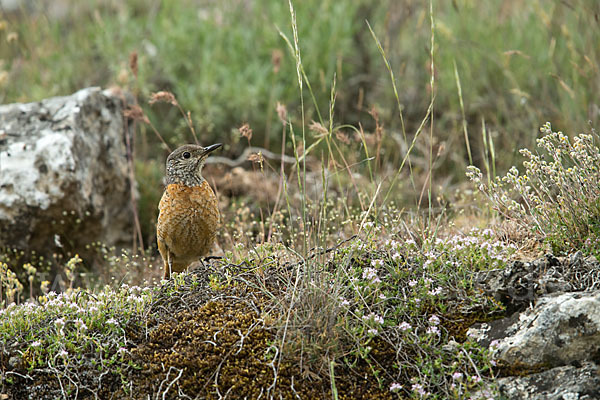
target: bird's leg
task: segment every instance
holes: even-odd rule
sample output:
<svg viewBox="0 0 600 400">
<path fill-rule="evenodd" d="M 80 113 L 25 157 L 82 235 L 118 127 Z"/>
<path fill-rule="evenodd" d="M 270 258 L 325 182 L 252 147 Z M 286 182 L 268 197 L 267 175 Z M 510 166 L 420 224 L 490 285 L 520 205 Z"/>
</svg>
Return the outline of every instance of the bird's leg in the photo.
<svg viewBox="0 0 600 400">
<path fill-rule="evenodd" d="M 167 279 L 171 277 L 172 272 L 173 254 L 169 251 L 167 251 L 167 268 L 165 268 L 164 280 L 165 279 Z"/>
</svg>

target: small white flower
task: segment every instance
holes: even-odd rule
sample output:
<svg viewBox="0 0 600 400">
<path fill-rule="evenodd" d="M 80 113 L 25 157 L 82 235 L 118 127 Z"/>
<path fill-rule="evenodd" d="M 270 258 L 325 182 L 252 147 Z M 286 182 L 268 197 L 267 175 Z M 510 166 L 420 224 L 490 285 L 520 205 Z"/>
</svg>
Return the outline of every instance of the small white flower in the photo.
<svg viewBox="0 0 600 400">
<path fill-rule="evenodd" d="M 32 342 L 30 346 L 36 348 L 41 346 L 41 342 L 36 340 L 35 342 L 34 340 L 33 344 Z"/>
<path fill-rule="evenodd" d="M 383 317 L 380 316 L 372 312 L 368 315 L 365 315 L 361 318 L 365 321 L 372 320 L 377 323 L 381 325 L 383 325 L 384 321 Z"/>
<path fill-rule="evenodd" d="M 439 335 L 440 333 L 440 331 L 438 327 L 436 326 L 431 326 L 427 329 L 426 333 L 431 334 Z"/>
<path fill-rule="evenodd" d="M 399 325 L 399 328 L 403 331 L 405 331 L 411 329 L 412 327 L 408 322 L 404 321 Z"/>
<path fill-rule="evenodd" d="M 83 320 L 79 318 L 74 321 L 75 322 L 75 326 L 80 330 L 87 330 L 87 327 Z"/>
<path fill-rule="evenodd" d="M 413 392 L 415 392 L 421 396 L 425 396 L 427 393 L 421 384 L 413 384 L 411 388 Z"/>
<path fill-rule="evenodd" d="M 382 267 L 384 264 L 383 260 L 379 259 L 376 259 L 371 261 L 371 266 L 376 267 Z"/>
<path fill-rule="evenodd" d="M 440 321 L 439 317 L 437 315 L 433 314 L 428 320 L 431 325 L 439 325 Z"/>
<path fill-rule="evenodd" d="M 381 282 L 380 278 L 377 275 L 377 270 L 374 268 L 365 268 L 363 271 L 362 278 L 370 281 L 373 283 L 377 283 Z"/>
<path fill-rule="evenodd" d="M 390 389 L 389 390 L 393 392 L 396 392 L 402 389 L 404 387 L 400 384 L 395 382 L 390 385 Z"/>
</svg>

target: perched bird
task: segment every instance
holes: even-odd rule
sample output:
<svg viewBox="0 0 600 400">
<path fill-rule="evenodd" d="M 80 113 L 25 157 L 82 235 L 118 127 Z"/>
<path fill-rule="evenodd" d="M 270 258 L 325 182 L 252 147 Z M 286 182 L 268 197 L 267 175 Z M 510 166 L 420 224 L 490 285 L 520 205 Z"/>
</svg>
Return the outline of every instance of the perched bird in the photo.
<svg viewBox="0 0 600 400">
<path fill-rule="evenodd" d="M 212 189 L 202 176 L 201 171 L 206 159 L 212 151 L 220 148 L 223 144 L 216 144 L 206 147 L 195 145 L 185 145 L 178 148 L 169 155 L 166 162 L 166 169 L 167 185 L 159 204 L 159 214 L 157 224 L 157 238 L 158 248 L 164 263 L 164 278 L 169 278 L 172 272 L 180 272 L 185 270 L 191 263 L 209 252 L 214 241 L 219 224 L 220 216 L 216 196 Z"/>
</svg>

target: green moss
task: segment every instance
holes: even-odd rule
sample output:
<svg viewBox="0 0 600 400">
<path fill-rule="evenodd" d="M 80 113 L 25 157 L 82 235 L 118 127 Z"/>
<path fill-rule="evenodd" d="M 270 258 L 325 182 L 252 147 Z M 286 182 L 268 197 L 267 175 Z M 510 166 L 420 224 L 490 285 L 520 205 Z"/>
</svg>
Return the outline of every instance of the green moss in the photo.
<svg viewBox="0 0 600 400">
<path fill-rule="evenodd" d="M 168 398 L 176 398 L 179 390 L 192 397 L 199 396 L 209 399 L 218 398 L 218 393 L 229 393 L 230 398 L 258 398 L 261 393 L 270 393 L 276 398 L 296 398 L 294 391 L 304 398 L 331 398 L 329 381 L 318 377 L 304 376 L 303 372 L 292 361 L 272 362 L 277 351 L 271 345 L 275 339 L 275 332 L 265 324 L 256 311 L 241 299 L 211 301 L 194 310 L 181 311 L 152 330 L 147 340 L 132 350 L 132 361 L 141 366 L 140 370 L 130 377 L 138 395 L 143 398 L 145 393 L 156 393 L 167 388 L 169 383 L 175 382 L 168 392 Z M 336 380 L 340 398 L 353 398 L 366 396 L 370 398 L 390 398 L 389 394 L 379 388 L 376 380 L 369 374 L 359 377 L 355 374 L 343 373 Z"/>
</svg>

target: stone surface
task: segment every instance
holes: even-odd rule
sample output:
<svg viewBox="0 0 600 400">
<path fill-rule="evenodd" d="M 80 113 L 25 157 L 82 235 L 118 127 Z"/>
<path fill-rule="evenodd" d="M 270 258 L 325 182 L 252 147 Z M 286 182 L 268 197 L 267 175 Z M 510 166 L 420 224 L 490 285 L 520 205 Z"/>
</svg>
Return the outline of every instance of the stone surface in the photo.
<svg viewBox="0 0 600 400">
<path fill-rule="evenodd" d="M 523 377 L 512 377 L 502 378 L 497 381 L 500 391 L 504 398 L 511 400 L 593 400 L 600 399 L 600 372 L 596 364 L 589 362 L 585 362 L 579 366 L 575 366 L 569 365 L 555 368 L 542 372 Z"/>
<path fill-rule="evenodd" d="M 600 289 L 600 263 L 593 257 L 584 257 L 580 251 L 567 257 L 558 257 L 548 254 L 544 257 L 533 261 L 514 261 L 504 269 L 491 270 L 478 273 L 476 280 L 476 288 L 505 305 L 508 313 L 523 310 L 535 303 L 538 298 L 545 295 L 554 293 Z"/>
<path fill-rule="evenodd" d="M 596 360 L 600 353 L 600 290 L 590 292 L 573 292 L 547 295 L 539 299 L 536 305 L 532 308 L 504 319 L 476 326 L 470 329 L 469 335 L 476 338 L 482 345 L 489 345 L 493 340 L 498 342 L 494 346 L 496 359 L 509 368 L 530 369 L 555 367 L 578 362 Z"/>
<path fill-rule="evenodd" d="M 1 105 L 0 110 L 0 247 L 35 250 L 44 254 L 59 248 L 77 249 L 93 241 L 99 240 L 109 245 L 130 244 L 132 233 L 132 214 L 130 185 L 128 178 L 125 130 L 128 125 L 124 119 L 122 94 L 88 87 L 70 96 L 52 98 L 34 103 Z"/>
</svg>

